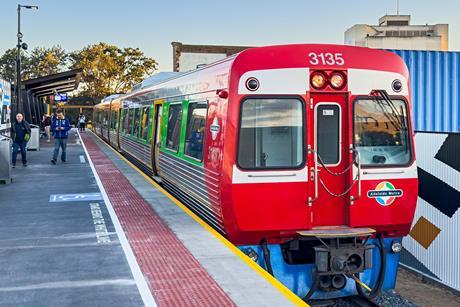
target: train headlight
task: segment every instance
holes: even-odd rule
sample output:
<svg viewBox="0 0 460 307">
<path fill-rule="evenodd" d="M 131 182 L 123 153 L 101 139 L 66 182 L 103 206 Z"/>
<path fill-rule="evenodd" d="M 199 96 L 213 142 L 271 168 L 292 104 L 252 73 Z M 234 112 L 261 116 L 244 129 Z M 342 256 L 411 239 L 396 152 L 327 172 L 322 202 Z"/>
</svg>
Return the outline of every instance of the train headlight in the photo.
<svg viewBox="0 0 460 307">
<path fill-rule="evenodd" d="M 313 72 L 311 76 L 311 85 L 316 89 L 321 89 L 325 87 L 326 83 L 326 77 L 324 73 L 322 72 L 320 72 L 316 71 L 318 72 Z"/>
<path fill-rule="evenodd" d="M 256 91 L 259 87 L 260 85 L 258 79 L 251 77 L 246 80 L 246 88 L 250 91 Z"/>
<path fill-rule="evenodd" d="M 338 90 L 343 88 L 345 84 L 345 75 L 339 72 L 333 72 L 330 77 L 330 84 L 334 89 Z"/>
<path fill-rule="evenodd" d="M 397 242 L 393 241 L 391 245 L 391 249 L 393 253 L 400 253 L 402 250 L 402 244 L 399 242 Z"/>
<path fill-rule="evenodd" d="M 403 86 L 401 81 L 399 79 L 395 79 L 392 83 L 392 88 L 395 92 L 399 92 L 401 91 Z"/>
</svg>

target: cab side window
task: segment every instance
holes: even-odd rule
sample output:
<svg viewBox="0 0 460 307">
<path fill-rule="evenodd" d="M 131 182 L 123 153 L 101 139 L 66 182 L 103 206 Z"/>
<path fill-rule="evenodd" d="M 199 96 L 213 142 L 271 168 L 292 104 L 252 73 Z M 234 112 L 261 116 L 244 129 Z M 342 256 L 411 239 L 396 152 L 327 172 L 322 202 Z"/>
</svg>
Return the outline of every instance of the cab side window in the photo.
<svg viewBox="0 0 460 307">
<path fill-rule="evenodd" d="M 203 147 L 204 143 L 206 122 L 207 112 L 207 103 L 190 103 L 188 108 L 187 123 L 187 127 L 185 141 L 185 147 L 184 154 L 188 156 L 196 159 L 202 162 L 203 156 Z"/>
</svg>

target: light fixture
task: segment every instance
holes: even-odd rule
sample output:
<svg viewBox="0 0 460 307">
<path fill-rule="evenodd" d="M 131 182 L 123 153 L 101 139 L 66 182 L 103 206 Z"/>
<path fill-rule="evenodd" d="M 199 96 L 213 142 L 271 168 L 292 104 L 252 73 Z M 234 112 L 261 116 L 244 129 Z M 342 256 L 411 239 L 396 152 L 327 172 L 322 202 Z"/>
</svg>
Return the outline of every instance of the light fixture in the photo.
<svg viewBox="0 0 460 307">
<path fill-rule="evenodd" d="M 392 89 L 396 92 L 400 92 L 402 90 L 403 86 L 401 80 L 397 79 L 395 79 L 392 83 Z"/>
<path fill-rule="evenodd" d="M 330 83 L 331 87 L 337 90 L 341 89 L 345 86 L 346 80 L 345 76 L 343 73 L 339 72 L 333 72 L 330 76 Z"/>
<path fill-rule="evenodd" d="M 327 79 L 326 80 L 326 76 L 323 72 L 319 71 L 312 72 L 310 82 L 312 86 L 316 89 L 321 89 L 325 87 Z"/>
<path fill-rule="evenodd" d="M 399 242 L 393 241 L 391 245 L 391 249 L 393 253 L 400 253 L 402 250 L 402 244 Z"/>
<path fill-rule="evenodd" d="M 251 77 L 246 80 L 246 88 L 251 91 L 256 91 L 259 87 L 260 85 L 258 79 Z"/>
</svg>

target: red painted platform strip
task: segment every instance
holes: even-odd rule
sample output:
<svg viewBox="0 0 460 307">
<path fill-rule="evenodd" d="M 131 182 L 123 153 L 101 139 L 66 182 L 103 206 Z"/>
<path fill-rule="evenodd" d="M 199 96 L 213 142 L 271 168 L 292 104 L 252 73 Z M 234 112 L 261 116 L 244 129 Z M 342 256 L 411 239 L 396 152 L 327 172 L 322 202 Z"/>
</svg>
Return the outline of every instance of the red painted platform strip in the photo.
<svg viewBox="0 0 460 307">
<path fill-rule="evenodd" d="M 147 281 L 158 306 L 236 306 L 229 297 L 212 278 L 208 273 L 142 197 L 113 163 L 100 149 L 93 139 L 89 136 L 82 134 L 82 138 L 99 176 L 127 237 L 141 269 Z"/>
</svg>

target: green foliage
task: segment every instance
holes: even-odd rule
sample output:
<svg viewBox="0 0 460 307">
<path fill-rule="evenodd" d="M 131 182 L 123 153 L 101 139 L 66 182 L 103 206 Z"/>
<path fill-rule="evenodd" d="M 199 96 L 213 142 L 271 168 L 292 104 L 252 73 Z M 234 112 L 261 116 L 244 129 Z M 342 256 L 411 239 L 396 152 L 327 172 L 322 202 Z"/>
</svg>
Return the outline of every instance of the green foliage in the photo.
<svg viewBox="0 0 460 307">
<path fill-rule="evenodd" d="M 38 47 L 32 50 L 31 54 L 29 56 L 29 66 L 27 71 L 28 73 L 28 78 L 35 78 L 49 75 L 58 73 L 63 71 L 68 68 L 67 59 L 68 61 L 68 54 L 59 46 L 53 46 L 52 48 L 48 48 Z"/>
<path fill-rule="evenodd" d="M 126 92 L 146 77 L 152 74 L 158 68 L 155 60 L 146 56 L 139 48 L 121 48 L 101 42 L 97 44 L 87 46 L 81 50 L 70 53 L 66 53 L 59 45 L 48 48 L 38 47 L 27 53 L 22 52 L 21 57 L 22 79 L 25 80 L 55 74 L 70 69 L 82 69 L 81 87 L 76 96 L 90 97 L 97 101 L 101 98 L 113 94 Z M 8 49 L 0 58 L 0 77 L 13 83 L 16 78 L 16 49 Z"/>
<path fill-rule="evenodd" d="M 0 77 L 10 82 L 14 82 L 16 79 L 16 63 L 17 49 L 9 49 L 5 51 L 5 52 L 0 58 Z M 24 56 L 24 52 L 21 53 L 21 57 L 22 67 L 27 66 L 27 61 L 28 59 Z"/>
<path fill-rule="evenodd" d="M 122 93 L 128 91 L 134 85 L 140 82 L 147 76 L 152 74 L 157 69 L 157 64 L 155 60 L 146 56 L 139 48 L 122 48 L 104 43 L 99 44 L 91 45 L 79 51 L 73 53 L 69 56 L 73 62 L 72 68 L 77 69 L 82 69 L 82 79 L 84 84 L 83 95 L 101 98 L 116 93 Z"/>
<path fill-rule="evenodd" d="M 40 77 L 61 72 L 68 68 L 67 62 L 68 56 L 64 50 L 59 46 L 54 46 L 50 48 L 37 47 L 28 54 L 21 50 L 21 60 L 22 80 L 25 80 Z M 8 49 L 0 58 L 0 76 L 4 79 L 10 82 L 14 82 L 16 79 L 16 61 L 17 49 Z"/>
</svg>

